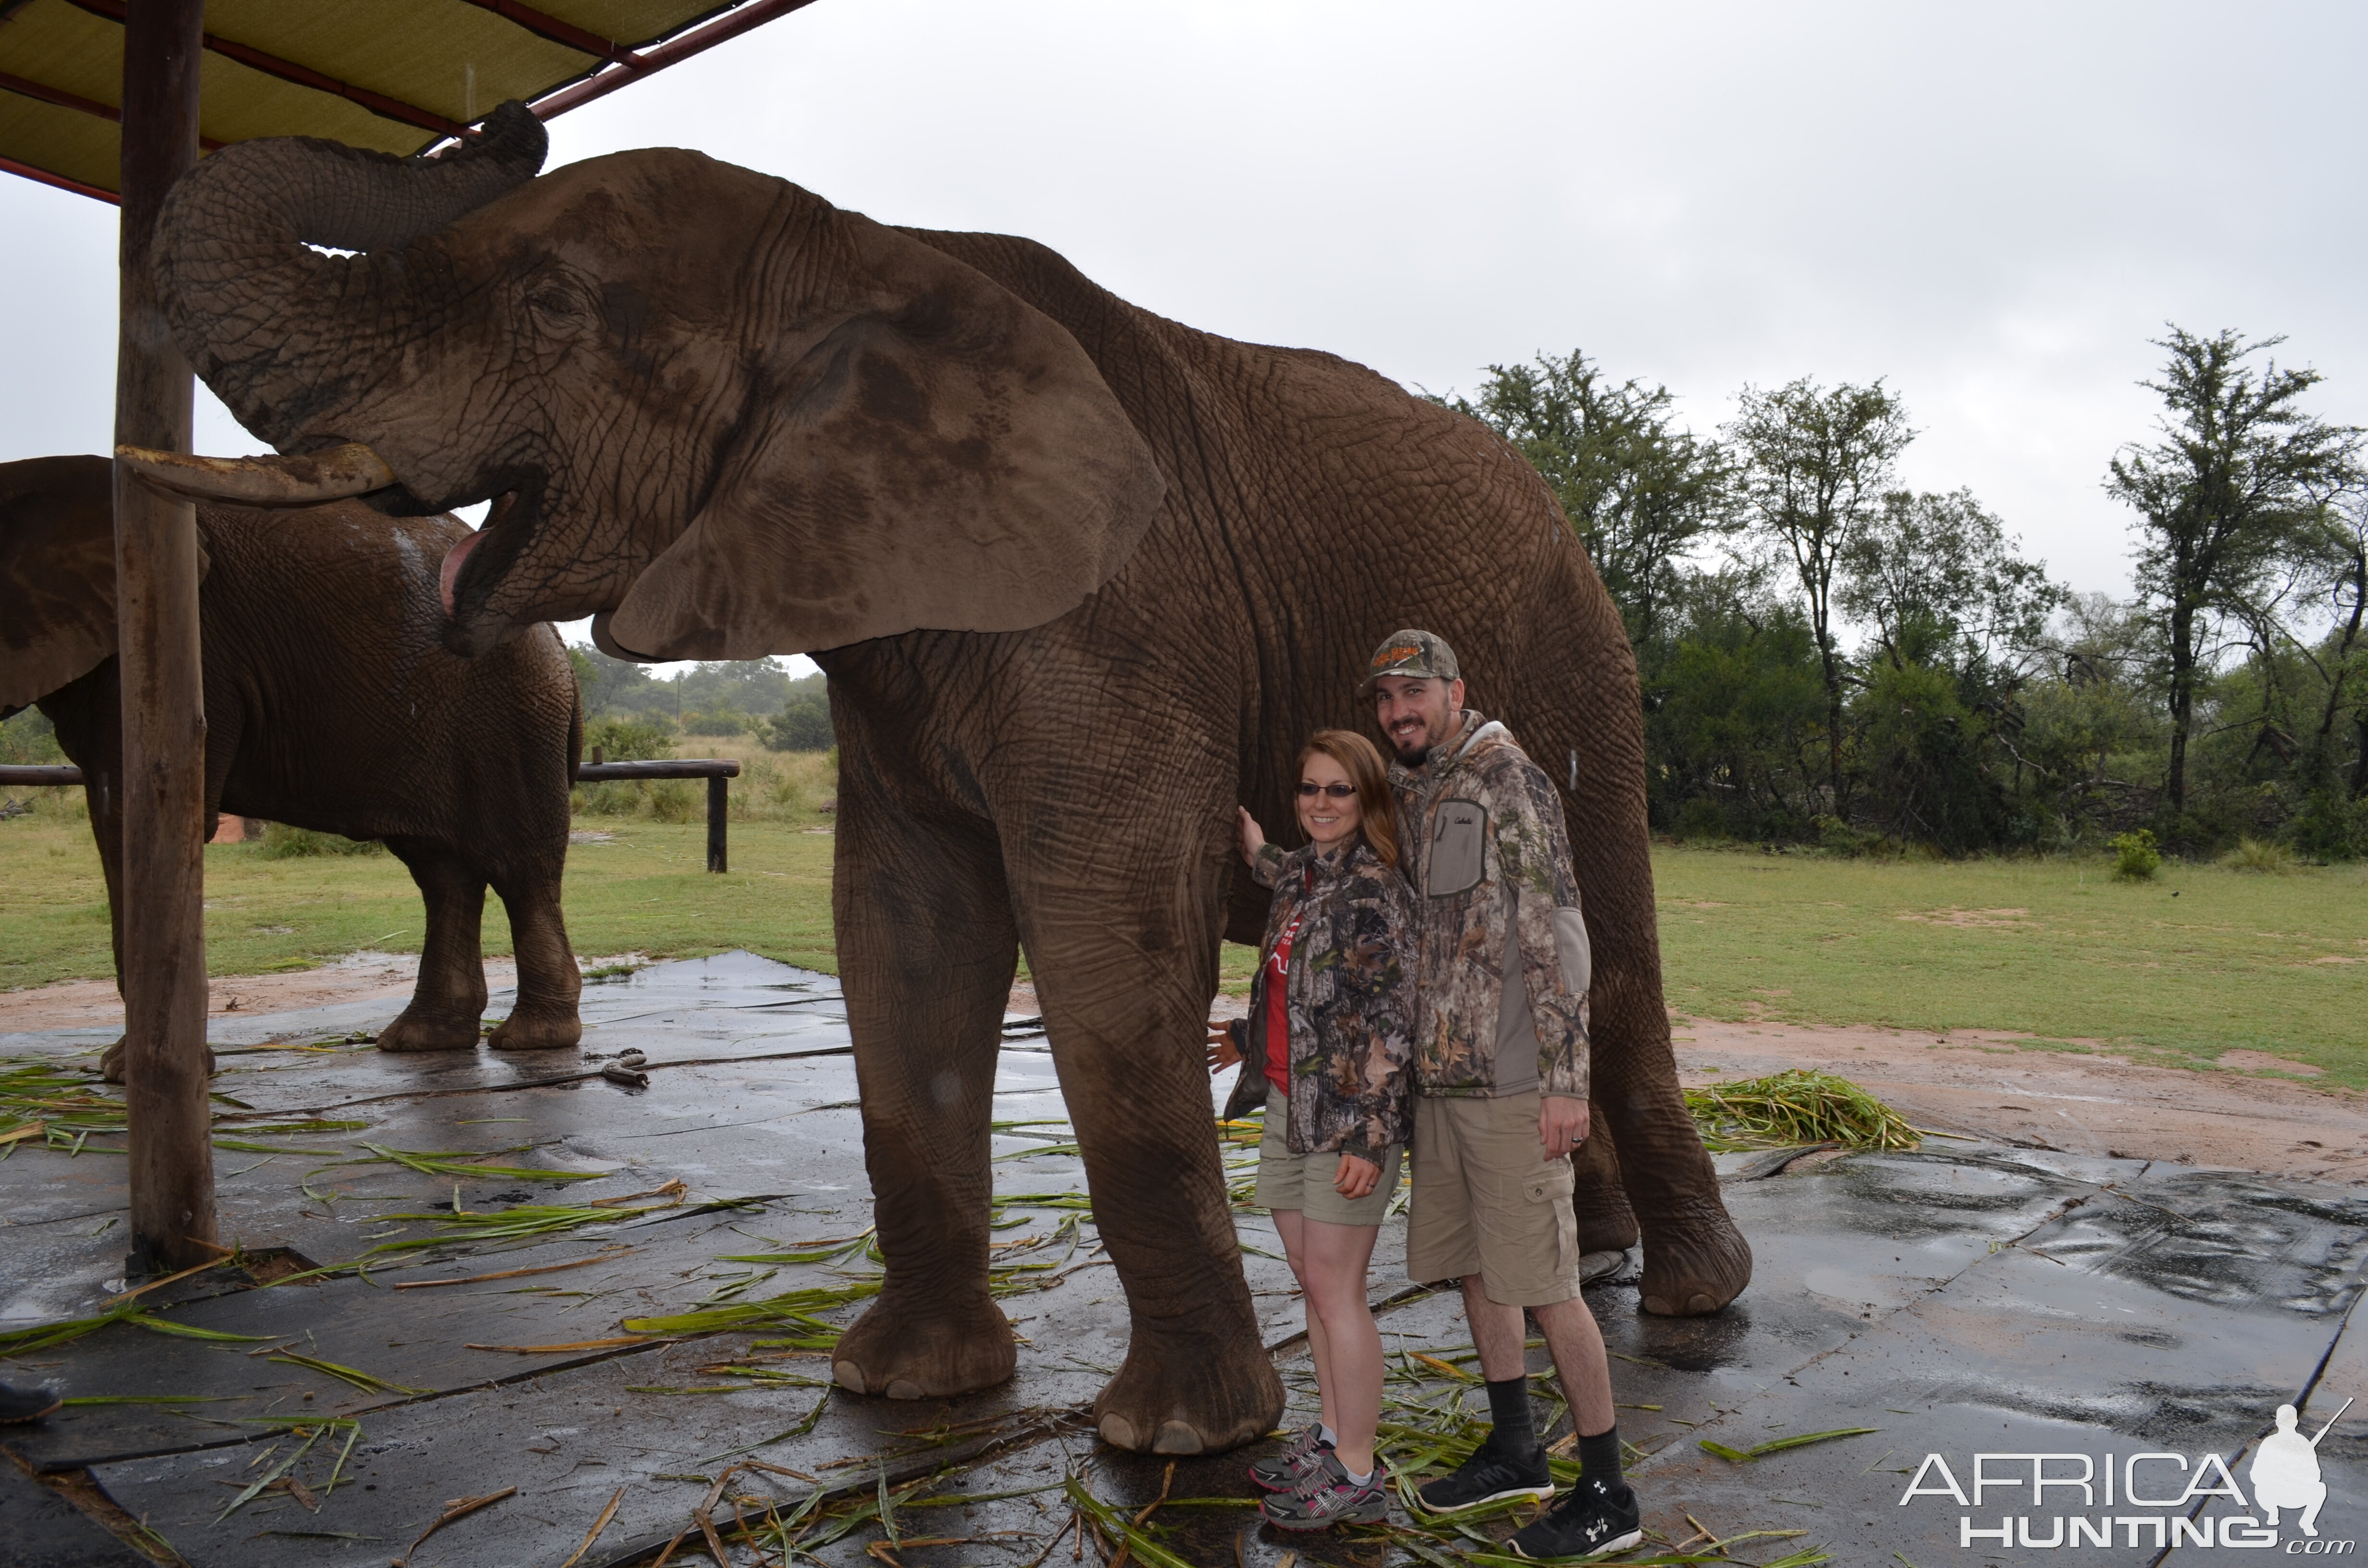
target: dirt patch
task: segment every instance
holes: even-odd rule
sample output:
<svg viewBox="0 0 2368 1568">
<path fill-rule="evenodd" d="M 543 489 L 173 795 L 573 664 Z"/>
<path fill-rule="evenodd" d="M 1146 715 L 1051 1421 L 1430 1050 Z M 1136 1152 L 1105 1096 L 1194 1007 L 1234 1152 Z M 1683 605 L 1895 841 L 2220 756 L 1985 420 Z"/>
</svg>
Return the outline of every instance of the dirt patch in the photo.
<svg viewBox="0 0 2368 1568">
<path fill-rule="evenodd" d="M 210 982 L 208 1010 L 213 1016 L 274 1013 L 360 1001 L 408 996 L 416 982 L 419 960 L 416 955 L 361 951 L 310 970 L 251 976 L 218 977 Z M 0 993 L 0 1033 L 69 1028 L 121 1028 L 123 1018 L 122 1004 L 112 981 L 88 981 Z M 497 990 L 516 983 L 516 967 L 512 960 L 498 958 L 484 960 L 488 986 Z"/>
<path fill-rule="evenodd" d="M 1946 926 L 1960 928 L 1997 928 L 2021 929 L 2034 927 L 2038 923 L 2029 918 L 2029 908 L 2006 908 L 1976 910 L 1952 908 L 1901 915 L 1896 918 L 1906 921 Z"/>
<path fill-rule="evenodd" d="M 2224 1053 L 2219 1073 L 2140 1065 L 2112 1055 L 2032 1048 L 2009 1035 L 1967 1031 L 1941 1036 L 1879 1029 L 1679 1019 L 1674 1040 L 1682 1082 L 1691 1086 L 1810 1066 L 1857 1081 L 1920 1127 L 2070 1153 L 2119 1155 L 2344 1183 L 2368 1183 L 2368 1096 L 2253 1073 L 2315 1073 L 2308 1065 L 2250 1051 Z"/>
</svg>

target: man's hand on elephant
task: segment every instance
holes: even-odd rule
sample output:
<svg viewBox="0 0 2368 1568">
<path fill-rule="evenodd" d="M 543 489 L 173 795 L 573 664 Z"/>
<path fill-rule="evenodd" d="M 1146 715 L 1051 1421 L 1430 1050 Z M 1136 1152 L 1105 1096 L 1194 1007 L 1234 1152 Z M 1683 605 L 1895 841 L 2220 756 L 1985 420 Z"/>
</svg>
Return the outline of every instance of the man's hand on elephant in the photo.
<svg viewBox="0 0 2368 1568">
<path fill-rule="evenodd" d="M 1245 807 L 1237 807 L 1237 844 L 1242 857 L 1247 864 L 1255 864 L 1258 854 L 1267 841 L 1260 826 Z"/>
<path fill-rule="evenodd" d="M 1542 1098 L 1539 1125 L 1543 1162 L 1569 1157 L 1588 1137 L 1589 1126 L 1589 1104 L 1583 1099 L 1557 1096 Z"/>
<path fill-rule="evenodd" d="M 1354 1201 L 1371 1194 L 1379 1179 L 1380 1166 L 1375 1162 L 1344 1152 L 1338 1163 L 1334 1184 L 1337 1192 L 1345 1199 Z"/>
<path fill-rule="evenodd" d="M 1241 1061 L 1241 1056 L 1226 1024 L 1220 1022 L 1211 1024 L 1207 1051 L 1208 1067 L 1212 1075 Z"/>
</svg>

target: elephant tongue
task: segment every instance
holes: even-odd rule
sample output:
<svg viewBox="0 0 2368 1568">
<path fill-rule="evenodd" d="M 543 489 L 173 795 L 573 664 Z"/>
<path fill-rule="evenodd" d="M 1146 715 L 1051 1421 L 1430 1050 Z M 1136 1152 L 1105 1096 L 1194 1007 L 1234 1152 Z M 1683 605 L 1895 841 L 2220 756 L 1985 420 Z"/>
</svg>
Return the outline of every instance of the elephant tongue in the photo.
<svg viewBox="0 0 2368 1568">
<path fill-rule="evenodd" d="M 442 608 L 448 619 L 455 617 L 455 585 L 458 575 L 469 556 L 484 538 L 483 531 L 473 532 L 451 548 L 442 561 L 439 575 L 439 597 Z"/>
</svg>

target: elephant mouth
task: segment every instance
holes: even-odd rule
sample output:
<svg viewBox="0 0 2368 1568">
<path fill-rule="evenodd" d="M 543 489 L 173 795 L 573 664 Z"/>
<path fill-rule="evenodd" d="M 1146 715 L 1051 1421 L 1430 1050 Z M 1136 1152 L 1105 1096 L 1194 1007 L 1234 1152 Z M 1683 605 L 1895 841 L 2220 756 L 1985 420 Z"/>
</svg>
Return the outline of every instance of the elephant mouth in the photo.
<svg viewBox="0 0 2368 1568">
<path fill-rule="evenodd" d="M 448 620 L 458 619 L 456 597 L 458 581 L 464 567 L 493 530 L 510 517 L 519 499 L 520 490 L 512 488 L 495 495 L 487 517 L 482 527 L 451 548 L 443 559 L 439 571 L 438 594 L 441 608 Z"/>
</svg>

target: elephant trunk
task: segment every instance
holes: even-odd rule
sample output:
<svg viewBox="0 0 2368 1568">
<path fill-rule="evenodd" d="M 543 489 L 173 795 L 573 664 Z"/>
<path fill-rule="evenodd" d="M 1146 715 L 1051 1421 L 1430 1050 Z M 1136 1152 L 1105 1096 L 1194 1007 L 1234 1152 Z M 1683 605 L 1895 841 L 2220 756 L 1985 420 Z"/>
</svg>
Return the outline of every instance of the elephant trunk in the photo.
<svg viewBox="0 0 2368 1568">
<path fill-rule="evenodd" d="M 525 106 L 511 101 L 494 111 L 481 137 L 440 158 L 403 158 L 311 138 L 270 138 L 235 144 L 204 160 L 173 187 L 159 216 L 154 278 L 174 336 L 195 369 L 247 427 L 279 447 L 321 439 L 311 422 L 348 405 L 380 371 L 365 335 L 399 334 L 419 312 L 402 300 L 427 284 L 428 257 L 403 255 L 404 247 L 535 176 L 547 151 L 544 129 Z M 341 257 L 316 247 L 361 253 Z"/>
</svg>

